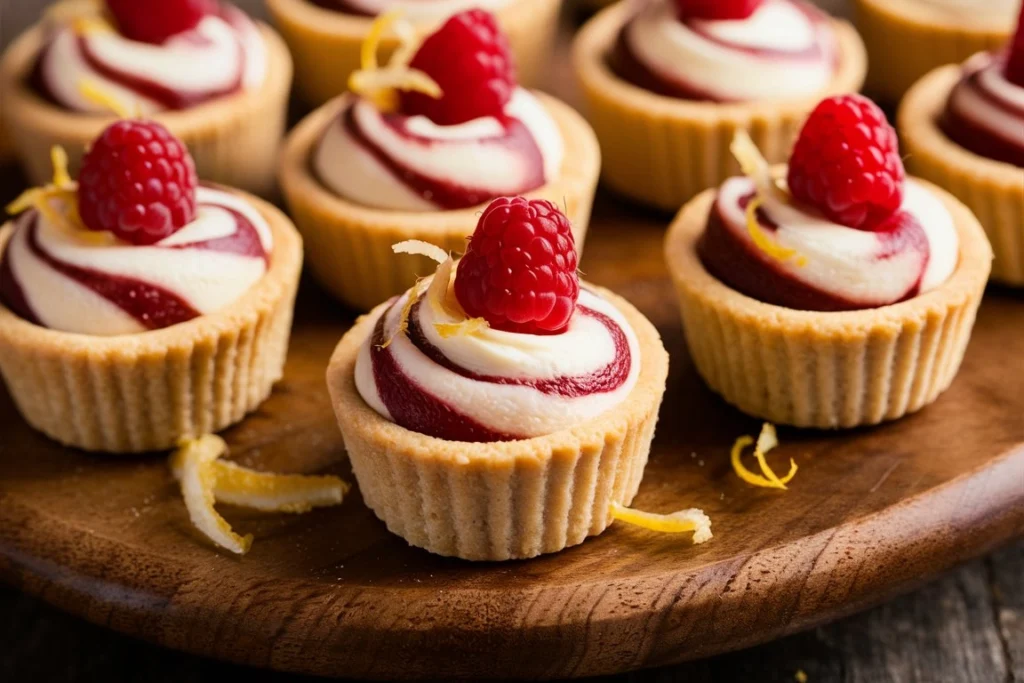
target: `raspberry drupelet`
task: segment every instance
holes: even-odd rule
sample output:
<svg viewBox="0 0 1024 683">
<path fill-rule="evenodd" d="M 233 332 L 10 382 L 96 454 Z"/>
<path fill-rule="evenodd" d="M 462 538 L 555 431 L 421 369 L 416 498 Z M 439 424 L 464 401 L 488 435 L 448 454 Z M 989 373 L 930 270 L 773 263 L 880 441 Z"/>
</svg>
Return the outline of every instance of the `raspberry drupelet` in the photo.
<svg viewBox="0 0 1024 683">
<path fill-rule="evenodd" d="M 507 38 L 498 26 L 494 16 L 484 10 L 474 9 L 455 14 L 435 33 L 426 38 L 408 65 L 427 74 L 437 83 L 443 94 L 438 99 L 416 92 L 403 92 L 401 96 L 401 110 L 407 115 L 423 115 L 439 125 L 452 125 L 487 116 L 501 117 L 516 86 L 516 78 Z"/>
<path fill-rule="evenodd" d="M 79 214 L 86 227 L 95 231 L 109 231 L 124 240 L 137 245 L 153 244 L 168 237 L 192 221 L 196 214 L 196 191 L 198 180 L 193 160 L 184 144 L 159 123 L 149 121 L 123 120 L 109 126 L 95 141 L 83 160 L 78 182 Z"/>
<path fill-rule="evenodd" d="M 468 315 L 485 318 L 492 328 L 506 331 L 539 334 L 558 333 L 564 329 L 573 315 L 579 294 L 576 247 L 569 220 L 555 205 L 545 199 L 498 198 L 490 204 L 481 217 L 458 268 L 455 284 L 456 297 Z"/>
<path fill-rule="evenodd" d="M 797 200 L 815 207 L 831 220 L 852 228 L 871 230 L 880 226 L 902 203 L 905 172 L 898 148 L 896 133 L 879 107 L 870 100 L 860 95 L 842 95 L 823 100 L 810 115 L 799 136 L 789 162 L 788 181 L 790 191 Z"/>
</svg>

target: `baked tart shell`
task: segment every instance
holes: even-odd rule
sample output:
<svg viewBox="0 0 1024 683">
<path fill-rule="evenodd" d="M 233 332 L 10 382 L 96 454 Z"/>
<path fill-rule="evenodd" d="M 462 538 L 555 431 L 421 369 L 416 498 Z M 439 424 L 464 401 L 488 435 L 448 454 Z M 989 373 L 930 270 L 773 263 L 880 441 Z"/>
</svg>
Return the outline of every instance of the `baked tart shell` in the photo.
<svg viewBox="0 0 1024 683">
<path fill-rule="evenodd" d="M 1024 286 L 1024 169 L 1011 164 L 985 158 L 965 149 L 949 139 L 938 125 L 950 93 L 961 77 L 960 66 L 950 65 L 933 71 L 910 89 L 899 111 L 897 122 L 899 128 L 908 171 L 941 187 L 963 201 L 978 219 L 987 234 L 995 255 L 992 272 L 992 279 L 1011 286 Z"/>
<path fill-rule="evenodd" d="M 310 105 L 319 106 L 348 90 L 348 80 L 351 73 L 360 67 L 360 51 L 374 18 L 349 14 L 320 7 L 306 0 L 267 0 L 267 8 L 293 54 L 296 65 L 296 84 L 299 96 Z M 536 87 L 543 84 L 548 74 L 558 22 L 561 0 L 512 0 L 494 12 L 507 35 L 516 64 L 519 82 L 526 87 Z M 385 64 L 399 44 L 393 33 L 381 40 L 377 57 Z"/>
<path fill-rule="evenodd" d="M 200 178 L 269 197 L 274 192 L 275 170 L 284 133 L 293 68 L 291 56 L 279 35 L 268 26 L 258 24 L 268 51 L 268 72 L 260 89 L 237 93 L 184 110 L 163 112 L 154 116 L 189 147 Z M 43 44 L 44 28 L 38 24 L 22 35 L 8 48 L 0 62 L 0 98 L 3 102 L 3 122 L 16 153 L 32 184 L 41 185 L 51 180 L 50 150 L 55 144 L 64 147 L 70 158 L 72 173 L 76 172 L 86 148 L 117 117 L 68 111 L 44 99 L 30 87 L 29 77 Z"/>
<path fill-rule="evenodd" d="M 932 403 L 953 381 L 965 353 L 990 270 L 992 253 L 981 227 L 965 205 L 937 187 L 928 185 L 942 200 L 953 217 L 960 239 L 960 263 L 949 280 L 938 288 L 904 302 L 879 308 L 845 312 L 801 311 L 763 303 L 731 289 L 707 272 L 695 249 L 705 227 L 717 190 L 707 190 L 684 207 L 671 225 L 665 245 L 667 262 L 679 297 L 686 340 L 696 369 L 711 388 L 744 413 L 779 424 L 827 429 L 856 427 L 894 420 Z"/>
<path fill-rule="evenodd" d="M 287 138 L 280 169 L 280 182 L 285 201 L 306 242 L 308 262 L 315 277 L 331 294 L 355 309 L 366 311 L 380 303 L 409 289 L 420 276 L 428 275 L 436 269 L 436 263 L 423 256 L 404 255 L 396 258 L 391 248 L 395 243 L 411 239 L 423 240 L 455 253 L 464 253 L 466 239 L 476 227 L 483 205 L 460 210 L 423 212 L 400 212 L 365 207 L 338 196 L 322 184 L 312 171 L 311 157 L 324 130 L 339 113 L 343 100 L 339 98 L 310 114 Z M 563 166 L 558 179 L 526 196 L 546 198 L 564 209 L 571 222 L 579 251 L 583 249 L 601 163 L 599 148 L 592 129 L 580 115 L 563 103 L 549 96 L 537 95 L 560 129 L 565 146 Z"/>
<path fill-rule="evenodd" d="M 268 397 L 274 384 L 282 377 L 302 259 L 301 238 L 283 213 L 255 197 L 241 195 L 267 220 L 273 234 L 274 246 L 268 271 L 247 293 L 224 310 L 160 330 L 113 337 L 90 336 L 47 329 L 24 320 L 0 304 L 0 371 L 16 406 L 31 426 L 66 446 L 109 453 L 136 453 L 174 448 L 180 440 L 217 432 L 242 420 Z M 9 223 L 0 230 L 0 259 L 14 226 Z"/>
<path fill-rule="evenodd" d="M 360 319 L 335 350 L 327 374 L 332 403 L 364 501 L 391 530 L 413 545 L 441 555 L 481 561 L 520 559 L 559 551 L 604 531 L 611 522 L 610 503 L 630 504 L 637 491 L 646 465 L 665 388 L 669 359 L 655 327 L 627 301 L 599 288 L 593 288 L 622 312 L 638 336 L 642 368 L 635 388 L 619 406 L 589 422 L 542 437 L 509 442 L 471 443 L 446 441 L 412 432 L 385 419 L 366 404 L 355 387 L 354 370 L 359 350 L 387 303 Z"/>
</svg>

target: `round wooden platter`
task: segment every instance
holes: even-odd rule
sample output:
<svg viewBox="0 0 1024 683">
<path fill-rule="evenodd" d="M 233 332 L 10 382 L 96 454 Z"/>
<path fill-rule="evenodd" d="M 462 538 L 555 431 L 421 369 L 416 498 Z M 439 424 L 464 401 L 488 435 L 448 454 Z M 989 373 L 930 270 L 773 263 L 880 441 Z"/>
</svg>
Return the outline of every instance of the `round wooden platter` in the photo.
<svg viewBox="0 0 1024 683">
<path fill-rule="evenodd" d="M 756 433 L 759 424 L 726 405 L 702 385 L 686 354 L 678 313 L 660 256 L 665 219 L 602 199 L 583 263 L 585 276 L 628 297 L 660 328 L 672 357 L 672 373 L 651 458 L 636 506 L 666 512 L 696 505 L 713 518 L 714 540 L 694 547 L 686 536 L 661 535 L 616 524 L 600 537 L 551 557 L 500 564 L 476 564 L 433 556 L 388 533 L 355 493 L 341 507 L 296 517 L 225 510 L 238 529 L 257 536 L 252 552 L 243 559 L 218 552 L 193 531 L 164 457 L 99 457 L 62 448 L 29 430 L 5 395 L 0 395 L 0 578 L 94 622 L 174 648 L 263 667 L 355 678 L 478 677 L 556 678 L 617 672 L 695 658 L 750 645 L 842 616 L 913 586 L 1024 531 L 1024 340 L 1024 297 L 995 291 L 988 294 L 961 374 L 937 404 L 894 424 L 837 434 L 781 429 L 782 447 L 770 457 L 783 467 L 791 456 L 801 467 L 788 492 L 751 488 L 731 472 L 727 451 L 737 435 Z M 327 359 L 352 317 L 308 282 L 303 285 L 286 377 L 264 407 L 226 435 L 234 460 L 275 471 L 335 471 L 351 479 L 323 380 Z"/>
</svg>

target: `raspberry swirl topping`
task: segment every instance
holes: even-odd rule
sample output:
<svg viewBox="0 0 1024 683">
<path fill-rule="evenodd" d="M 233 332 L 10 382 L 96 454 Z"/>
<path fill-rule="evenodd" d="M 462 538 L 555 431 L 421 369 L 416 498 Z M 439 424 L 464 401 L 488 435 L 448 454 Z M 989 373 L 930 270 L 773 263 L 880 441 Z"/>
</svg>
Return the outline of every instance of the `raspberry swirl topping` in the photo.
<svg viewBox="0 0 1024 683">
<path fill-rule="evenodd" d="M 732 288 L 762 302 L 800 310 L 836 311 L 872 308 L 900 302 L 942 285 L 952 274 L 959 263 L 959 238 L 953 219 L 940 198 L 916 181 L 905 179 L 894 132 L 874 103 L 858 95 L 827 98 L 811 113 L 795 145 L 785 180 L 768 167 L 746 134 L 739 135 L 732 148 L 748 176 L 729 179 L 720 187 L 697 251 L 707 270 Z"/>
<path fill-rule="evenodd" d="M 657 94 L 684 99 L 723 102 L 736 102 L 806 96 L 824 90 L 832 79 L 838 60 L 837 41 L 826 14 L 799 0 L 765 0 L 755 3 L 745 2 L 734 15 L 705 0 L 648 0 L 622 30 L 610 62 L 620 77 Z M 742 17 L 722 19 L 722 15 Z"/>
<path fill-rule="evenodd" d="M 381 34 L 399 19 L 393 11 L 376 20 L 363 48 L 363 68 L 353 75 L 350 85 L 355 94 L 342 99 L 340 114 L 327 128 L 312 155 L 312 165 L 321 182 L 339 196 L 373 208 L 407 211 L 451 210 L 471 207 L 503 195 L 528 193 L 557 178 L 564 154 L 562 135 L 551 115 L 533 95 L 517 86 L 507 40 L 491 14 L 477 8 L 454 16 L 417 46 L 407 39 L 386 67 L 377 67 L 375 53 Z M 408 35 L 408 24 L 398 24 L 399 33 Z"/>
<path fill-rule="evenodd" d="M 105 106 L 83 94 L 82 87 L 86 82 L 121 103 L 123 109 L 147 115 L 168 110 L 181 110 L 242 91 L 259 87 L 264 80 L 267 68 L 266 47 L 256 25 L 244 12 L 232 6 L 210 3 L 211 12 L 198 17 L 193 27 L 169 36 L 157 43 L 134 39 L 118 31 L 106 15 L 95 9 L 89 14 L 56 14 L 33 76 L 34 86 L 46 97 L 63 108 L 78 112 L 107 113 Z"/>
<path fill-rule="evenodd" d="M 35 209 L 20 216 L 0 262 L 0 299 L 8 308 L 30 322 L 56 330 L 99 336 L 130 334 L 163 328 L 223 309 L 239 298 L 266 273 L 272 249 L 272 235 L 266 222 L 248 203 L 224 191 L 203 187 L 197 190 L 197 215 L 191 222 L 167 238 L 152 245 L 136 246 L 107 234 L 71 231 Z"/>
<path fill-rule="evenodd" d="M 598 416 L 624 401 L 635 386 L 641 366 L 637 337 L 622 314 L 596 292 L 579 288 L 575 247 L 568 219 L 550 202 L 517 197 L 496 199 L 484 212 L 458 267 L 442 250 L 422 243 L 396 244 L 396 251 L 426 254 L 441 263 L 435 275 L 379 311 L 372 334 L 365 341 L 356 362 L 355 379 L 358 392 L 378 414 L 410 430 L 448 440 L 474 442 L 506 441 L 540 436 L 571 427 Z"/>
<path fill-rule="evenodd" d="M 398 9 L 411 21 L 418 23 L 442 20 L 456 13 L 473 8 L 479 8 L 491 11 L 497 10 L 512 0 L 313 0 L 314 4 L 328 9 L 359 16 L 376 16 L 390 10 Z"/>
<path fill-rule="evenodd" d="M 1013 83 L 1007 75 L 1007 56 L 979 53 L 965 63 L 963 77 L 952 91 L 940 123 L 947 136 L 965 149 L 992 160 L 1024 167 L 1024 84 Z"/>
<path fill-rule="evenodd" d="M 557 177 L 562 163 L 563 143 L 558 127 L 533 94 L 517 88 L 501 117 L 489 116 L 454 125 L 438 125 L 426 117 L 384 112 L 364 98 L 348 97 L 338 118 L 330 124 L 313 155 L 313 167 L 321 182 L 339 196 L 370 207 L 392 210 L 427 211 L 472 207 L 502 195 L 528 193 Z"/>
</svg>

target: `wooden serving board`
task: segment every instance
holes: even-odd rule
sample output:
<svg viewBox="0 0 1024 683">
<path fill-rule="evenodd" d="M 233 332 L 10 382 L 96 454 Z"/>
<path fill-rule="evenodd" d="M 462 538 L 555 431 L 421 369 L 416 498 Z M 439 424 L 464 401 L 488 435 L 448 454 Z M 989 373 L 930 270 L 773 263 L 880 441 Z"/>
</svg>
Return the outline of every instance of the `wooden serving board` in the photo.
<svg viewBox="0 0 1024 683">
<path fill-rule="evenodd" d="M 842 616 L 888 597 L 1024 532 L 1024 297 L 992 290 L 983 306 L 963 370 L 951 390 L 932 407 L 894 424 L 839 434 L 781 430 L 780 468 L 793 456 L 801 468 L 789 492 L 751 488 L 731 473 L 727 452 L 735 436 L 756 432 L 759 424 L 730 408 L 703 386 L 686 355 L 678 313 L 660 256 L 665 218 L 602 199 L 582 267 L 588 278 L 628 297 L 660 328 L 672 357 L 672 371 L 652 457 L 636 505 L 659 512 L 697 505 L 713 518 L 715 538 L 693 547 L 687 537 L 660 535 L 615 524 L 606 534 L 554 556 L 501 564 L 475 564 L 432 556 L 392 536 L 354 493 L 341 507 L 298 517 L 226 511 L 231 521 L 258 540 L 244 559 L 216 552 L 193 531 L 164 457 L 99 457 L 61 448 L 26 427 L 5 395 L 0 395 L 0 577 L 67 610 L 120 631 L 194 653 L 276 669 L 360 678 L 506 676 L 548 678 L 602 674 L 681 661 L 750 645 Z M 286 378 L 262 409 L 226 435 L 237 461 L 275 471 L 334 471 L 351 478 L 324 384 L 323 371 L 333 346 L 352 320 L 309 281 L 303 285 Z"/>
</svg>

